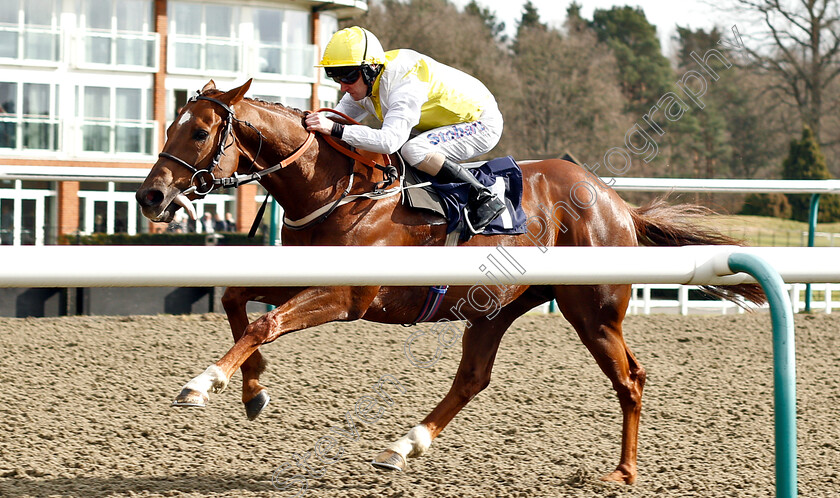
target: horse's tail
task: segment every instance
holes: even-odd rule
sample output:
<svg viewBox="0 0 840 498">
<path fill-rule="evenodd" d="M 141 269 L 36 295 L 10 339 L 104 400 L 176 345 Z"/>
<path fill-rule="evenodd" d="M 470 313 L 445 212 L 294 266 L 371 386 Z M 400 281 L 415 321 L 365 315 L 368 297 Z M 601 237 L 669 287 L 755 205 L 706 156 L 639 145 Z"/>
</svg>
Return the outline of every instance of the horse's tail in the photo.
<svg viewBox="0 0 840 498">
<path fill-rule="evenodd" d="M 633 219 L 639 244 L 645 246 L 723 245 L 732 245 L 745 246 L 744 241 L 728 237 L 705 225 L 696 222 L 702 218 L 717 213 L 707 208 L 693 204 L 668 204 L 665 197 L 660 197 L 639 208 L 629 208 Z M 739 284 L 728 286 L 702 286 L 703 291 L 743 306 L 745 299 L 759 305 L 766 303 L 766 296 L 758 284 Z"/>
</svg>

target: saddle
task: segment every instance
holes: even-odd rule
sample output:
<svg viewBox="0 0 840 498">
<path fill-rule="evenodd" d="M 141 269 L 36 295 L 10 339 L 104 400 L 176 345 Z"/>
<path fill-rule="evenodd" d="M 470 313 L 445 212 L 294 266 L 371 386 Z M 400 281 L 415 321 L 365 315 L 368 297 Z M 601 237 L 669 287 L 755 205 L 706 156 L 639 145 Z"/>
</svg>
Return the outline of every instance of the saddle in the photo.
<svg viewBox="0 0 840 498">
<path fill-rule="evenodd" d="M 470 230 L 465 230 L 466 207 L 469 196 L 469 186 L 464 183 L 439 183 L 432 177 L 423 172 L 407 166 L 402 174 L 404 201 L 412 208 L 430 211 L 443 217 L 447 222 L 447 233 L 459 232 L 461 241 L 468 240 L 471 235 Z M 516 234 L 526 233 L 526 217 L 521 207 L 522 191 L 522 175 L 520 167 L 509 155 L 482 163 L 469 163 L 463 164 L 479 181 L 505 202 L 507 209 L 497 218 L 486 227 L 482 235 Z"/>
<path fill-rule="evenodd" d="M 413 208 L 429 211 L 443 217 L 447 223 L 447 245 L 455 245 L 459 241 L 465 241 L 472 237 L 472 231 L 465 228 L 467 216 L 467 204 L 469 197 L 469 185 L 465 183 L 442 183 L 423 172 L 407 166 L 401 156 L 396 156 L 401 167 L 398 171 L 390 156 L 353 148 L 329 136 L 323 138 L 333 147 L 359 163 L 382 170 L 384 177 L 383 182 L 377 185 L 373 192 L 352 195 L 348 195 L 352 184 L 352 174 L 350 183 L 340 199 L 330 206 L 325 206 L 303 219 L 295 221 L 284 219 L 284 224 L 291 229 L 300 229 L 322 220 L 336 208 L 359 198 L 377 199 L 401 193 L 405 204 Z M 469 163 L 463 164 L 479 181 L 505 202 L 507 209 L 481 232 L 486 235 L 521 234 L 526 232 L 526 217 L 521 207 L 522 189 L 522 174 L 519 166 L 509 155 L 482 163 Z M 400 184 L 397 188 L 391 186 L 399 176 Z"/>
</svg>

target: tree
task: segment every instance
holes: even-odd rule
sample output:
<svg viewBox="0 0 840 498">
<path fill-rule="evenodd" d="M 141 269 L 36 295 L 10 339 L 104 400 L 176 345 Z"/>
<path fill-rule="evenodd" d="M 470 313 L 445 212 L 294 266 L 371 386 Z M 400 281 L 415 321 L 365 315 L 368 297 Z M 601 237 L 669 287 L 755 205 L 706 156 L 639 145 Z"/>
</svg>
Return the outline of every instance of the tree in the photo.
<svg viewBox="0 0 840 498">
<path fill-rule="evenodd" d="M 648 22 L 642 9 L 624 6 L 605 10 L 599 9 L 595 10 L 590 25 L 594 30 L 599 40 L 611 48 L 617 61 L 623 92 L 627 102 L 626 112 L 640 116 L 667 91 L 668 87 L 674 80 L 674 74 L 667 59 L 663 56 L 655 27 Z"/>
<path fill-rule="evenodd" d="M 668 60 L 662 54 L 655 26 L 651 25 L 640 8 L 628 7 L 615 7 L 605 10 L 595 10 L 589 25 L 595 32 L 599 40 L 610 48 L 616 60 L 620 83 L 625 102 L 624 112 L 643 126 L 642 118 L 664 95 L 673 90 L 673 83 L 677 79 Z M 698 146 L 692 136 L 698 126 L 690 112 L 684 112 L 681 118 L 656 130 L 650 129 L 649 133 L 658 144 L 659 152 L 653 160 L 645 161 L 638 157 L 632 157 L 632 168 L 628 173 L 634 176 L 687 176 L 685 169 L 693 169 L 691 165 L 697 155 Z"/>
<path fill-rule="evenodd" d="M 524 29 L 537 28 L 545 29 L 545 25 L 541 23 L 537 9 L 530 0 L 527 0 L 523 8 L 522 16 L 518 25 L 518 29 L 520 30 Z"/>
<path fill-rule="evenodd" d="M 490 31 L 493 37 L 501 43 L 505 43 L 507 40 L 507 35 L 504 33 L 506 26 L 505 22 L 497 20 L 496 13 L 487 7 L 482 7 L 477 4 L 475 0 L 471 0 L 469 4 L 467 4 L 464 10 L 466 14 L 479 17 L 484 23 Z"/>
<path fill-rule="evenodd" d="M 623 132 L 630 124 L 623 114 L 624 103 L 619 87 L 615 60 L 607 46 L 599 42 L 593 32 L 584 25 L 567 25 L 568 35 L 564 36 L 557 30 L 548 28 L 537 21 L 521 22 L 517 33 L 514 67 L 520 83 L 519 92 L 512 106 L 506 108 L 507 135 L 517 140 L 519 149 L 530 158 L 558 157 L 568 150 L 587 162 L 596 163 L 611 146 L 623 140 Z"/>
<path fill-rule="evenodd" d="M 791 140 L 789 156 L 783 161 L 783 175 L 784 179 L 821 180 L 831 178 L 825 163 L 825 159 L 821 152 L 812 130 L 806 125 L 803 129 L 801 140 Z M 820 199 L 820 213 L 818 221 L 823 222 L 832 222 L 840 220 L 840 200 L 835 196 L 826 196 Z M 810 201 L 810 196 L 801 194 L 788 194 L 787 196 L 792 209 L 792 218 L 801 221 L 808 221 L 808 217 Z"/>
<path fill-rule="evenodd" d="M 785 219 L 791 218 L 792 210 L 789 202 L 787 198 L 784 194 L 772 193 L 766 194 L 762 193 L 760 194 L 752 193 L 747 196 L 739 213 L 743 215 L 770 217 Z"/>
<path fill-rule="evenodd" d="M 523 34 L 534 30 L 543 32 L 547 30 L 547 26 L 540 22 L 539 14 L 531 0 L 527 0 L 523 6 L 523 10 L 517 26 L 516 38 L 514 39 L 511 47 L 515 55 L 520 52 L 519 44 Z"/>
<path fill-rule="evenodd" d="M 726 73 L 715 67 L 720 74 L 720 80 L 716 81 L 707 80 L 707 91 L 703 98 L 705 105 L 703 109 L 691 115 L 698 123 L 692 134 L 695 143 L 693 163 L 694 167 L 694 176 L 701 178 L 712 178 L 723 175 L 728 175 L 729 157 L 731 150 L 726 122 L 721 108 L 727 106 L 726 101 L 721 99 L 721 80 L 727 81 L 731 73 Z M 697 63 L 694 57 L 705 54 L 711 49 L 718 49 L 717 42 L 722 38 L 721 34 L 716 28 L 708 32 L 701 29 L 695 31 L 677 26 L 677 40 L 678 46 L 677 59 L 678 67 L 681 72 L 696 69 Z"/>
<path fill-rule="evenodd" d="M 791 110 L 777 104 L 781 97 L 774 88 L 775 76 L 759 68 L 740 68 L 737 74 L 727 75 L 716 85 L 716 94 L 721 102 L 720 111 L 726 123 L 731 151 L 728 168 L 734 178 L 778 178 L 778 159 L 786 154 L 785 145 L 791 135 L 789 128 L 791 122 L 796 122 L 796 118 L 790 116 Z"/>
<path fill-rule="evenodd" d="M 810 128 L 819 142 L 823 129 L 823 121 L 826 115 L 835 113 L 837 102 L 827 102 L 825 98 L 830 86 L 840 74 L 840 67 L 837 63 L 840 56 L 840 0 L 800 0 L 796 2 L 788 2 L 780 0 L 734 0 L 737 9 L 761 16 L 766 30 L 757 37 L 761 44 L 755 48 L 743 47 L 756 65 L 780 76 L 780 88 L 794 103 L 804 124 Z"/>
</svg>

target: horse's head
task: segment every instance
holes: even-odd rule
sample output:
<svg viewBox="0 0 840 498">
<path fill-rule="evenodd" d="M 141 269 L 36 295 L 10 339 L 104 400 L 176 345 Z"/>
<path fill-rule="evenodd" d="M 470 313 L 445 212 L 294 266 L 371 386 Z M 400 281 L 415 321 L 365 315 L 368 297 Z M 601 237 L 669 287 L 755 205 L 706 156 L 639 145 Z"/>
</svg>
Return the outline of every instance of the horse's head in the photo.
<svg viewBox="0 0 840 498">
<path fill-rule="evenodd" d="M 152 221 L 161 222 L 170 222 L 179 208 L 183 206 L 194 220 L 195 214 L 190 199 L 204 196 L 214 188 L 214 179 L 231 177 L 237 168 L 240 152 L 236 146 L 231 127 L 234 121 L 233 106 L 242 100 L 250 85 L 251 79 L 243 85 L 227 92 L 222 92 L 216 89 L 214 82 L 210 79 L 198 96 L 191 99 L 180 110 L 177 117 L 167 130 L 167 139 L 157 161 L 135 195 L 144 215 Z"/>
</svg>

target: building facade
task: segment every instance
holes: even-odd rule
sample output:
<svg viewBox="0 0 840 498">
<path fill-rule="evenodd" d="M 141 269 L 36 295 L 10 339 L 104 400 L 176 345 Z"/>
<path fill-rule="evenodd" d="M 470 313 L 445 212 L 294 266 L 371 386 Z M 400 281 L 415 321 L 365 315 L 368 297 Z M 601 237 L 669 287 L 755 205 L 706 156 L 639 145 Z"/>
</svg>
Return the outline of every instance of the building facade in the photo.
<svg viewBox="0 0 840 498">
<path fill-rule="evenodd" d="M 145 220 L 132 196 L 154 162 L 165 138 L 165 130 L 183 104 L 212 78 L 220 89 L 230 89 L 253 77 L 249 96 L 303 109 L 334 105 L 339 88 L 314 68 L 323 45 L 338 28 L 338 21 L 367 11 L 367 0 L 3 0 L 0 4 L 0 244 L 56 244 L 63 235 L 124 232 L 131 234 L 164 229 Z M 232 214 L 239 231 L 248 228 L 263 194 L 258 186 L 251 185 L 232 191 L 224 191 L 195 202 L 198 214 Z"/>
</svg>

